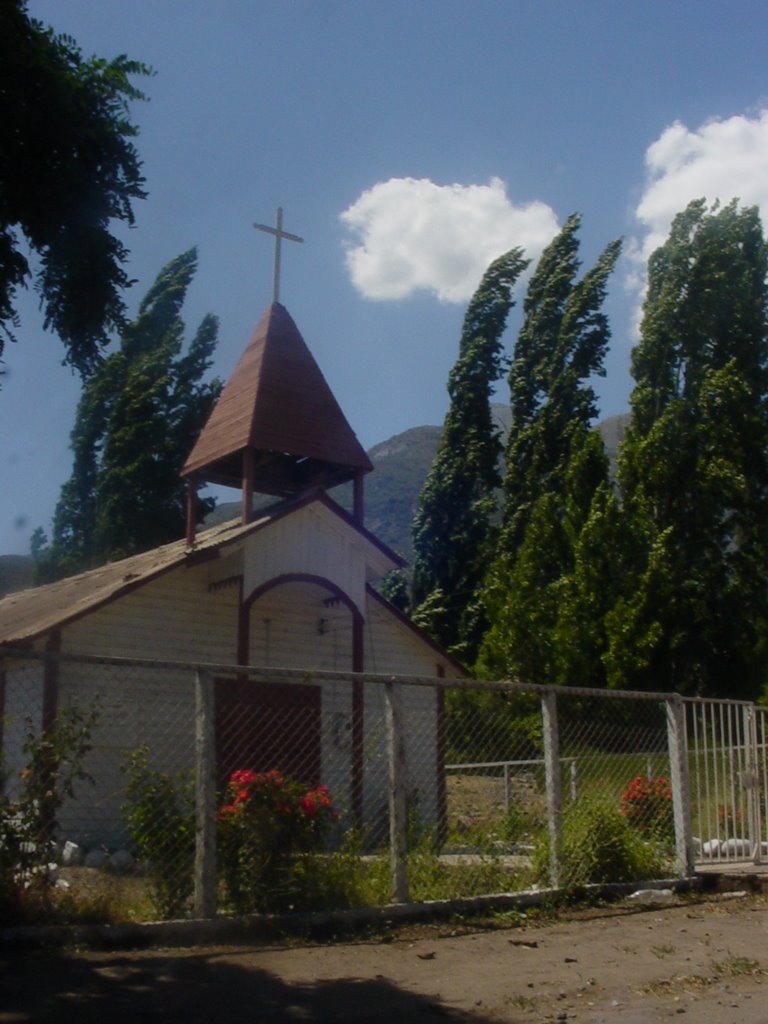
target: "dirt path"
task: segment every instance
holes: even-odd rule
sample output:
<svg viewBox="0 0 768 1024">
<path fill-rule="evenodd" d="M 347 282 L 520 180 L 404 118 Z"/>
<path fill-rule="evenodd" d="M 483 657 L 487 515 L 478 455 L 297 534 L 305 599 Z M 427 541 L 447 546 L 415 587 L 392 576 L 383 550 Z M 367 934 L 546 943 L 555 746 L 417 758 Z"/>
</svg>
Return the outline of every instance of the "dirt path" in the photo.
<svg viewBox="0 0 768 1024">
<path fill-rule="evenodd" d="M 0 959 L 0 1023 L 37 1021 L 119 1024 L 141 1020 L 182 1020 L 186 1022 L 353 1022 L 424 1024 L 433 1021 L 518 1024 L 549 1021 L 579 1024 L 640 1024 L 673 1018 L 729 1024 L 768 1024 L 768 897 L 714 898 L 646 911 L 616 907 L 574 914 L 566 921 L 506 930 L 458 934 L 455 925 L 422 926 L 392 940 L 302 946 L 104 953 L 68 951 L 55 954 L 17 955 Z"/>
</svg>

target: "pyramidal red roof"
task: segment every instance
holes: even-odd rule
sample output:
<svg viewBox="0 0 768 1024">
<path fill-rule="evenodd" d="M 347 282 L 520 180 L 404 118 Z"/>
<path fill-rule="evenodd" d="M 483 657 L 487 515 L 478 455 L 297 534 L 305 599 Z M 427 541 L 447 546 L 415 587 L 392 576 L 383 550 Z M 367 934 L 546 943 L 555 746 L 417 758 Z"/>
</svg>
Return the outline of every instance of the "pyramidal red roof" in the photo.
<svg viewBox="0 0 768 1024">
<path fill-rule="evenodd" d="M 320 480 L 329 486 L 373 468 L 289 313 L 280 303 L 272 303 L 267 309 L 183 467 L 182 476 L 198 473 L 212 481 L 239 487 L 242 477 L 242 452 L 249 447 L 257 454 L 256 485 L 268 493 L 293 493 L 309 479 Z"/>
</svg>

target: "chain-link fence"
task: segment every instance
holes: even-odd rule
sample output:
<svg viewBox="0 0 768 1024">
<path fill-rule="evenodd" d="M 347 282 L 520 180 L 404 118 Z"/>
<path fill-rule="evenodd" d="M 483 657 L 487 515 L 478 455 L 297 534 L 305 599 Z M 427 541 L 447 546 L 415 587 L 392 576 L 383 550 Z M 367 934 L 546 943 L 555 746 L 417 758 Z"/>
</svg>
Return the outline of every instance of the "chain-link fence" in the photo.
<svg viewBox="0 0 768 1024">
<path fill-rule="evenodd" d="M 681 876 L 691 872 L 692 831 L 682 703 L 678 697 L 523 687 L 510 684 L 236 667 L 157 663 L 18 652 L 0 659 L 0 745 L 4 783 L 0 817 L 0 861 L 14 850 L 56 865 L 70 896 L 116 901 L 119 916 L 143 918 L 346 907 L 514 892 L 536 887 Z"/>
</svg>

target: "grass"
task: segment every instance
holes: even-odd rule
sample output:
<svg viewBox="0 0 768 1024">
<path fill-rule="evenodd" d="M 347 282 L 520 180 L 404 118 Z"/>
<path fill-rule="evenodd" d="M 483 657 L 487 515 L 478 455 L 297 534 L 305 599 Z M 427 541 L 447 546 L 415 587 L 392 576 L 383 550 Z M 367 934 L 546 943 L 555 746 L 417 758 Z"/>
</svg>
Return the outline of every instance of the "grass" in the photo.
<svg viewBox="0 0 768 1024">
<path fill-rule="evenodd" d="M 37 885 L 8 894 L 2 903 L 3 925 L 86 925 L 117 924 L 135 921 L 153 920 L 152 906 L 146 883 L 140 879 L 116 879 L 113 875 L 95 879 L 87 890 L 75 888 L 68 890 L 46 885 Z"/>
</svg>

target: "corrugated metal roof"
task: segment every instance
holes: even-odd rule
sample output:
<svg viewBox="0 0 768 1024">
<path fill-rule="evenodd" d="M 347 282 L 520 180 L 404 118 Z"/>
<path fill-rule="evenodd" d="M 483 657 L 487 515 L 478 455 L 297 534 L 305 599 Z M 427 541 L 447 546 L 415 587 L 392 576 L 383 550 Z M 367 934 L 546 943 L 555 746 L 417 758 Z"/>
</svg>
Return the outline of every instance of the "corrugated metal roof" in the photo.
<svg viewBox="0 0 768 1024">
<path fill-rule="evenodd" d="M 358 471 L 370 472 L 373 466 L 344 416 L 332 392 L 287 310 L 278 303 L 270 304 L 182 469 L 182 476 L 197 472 L 211 480 L 240 487 L 242 476 L 242 451 L 249 447 L 257 453 L 255 487 L 268 493 L 291 494 L 312 483 L 328 486 L 352 477 Z"/>
<path fill-rule="evenodd" d="M 191 565 L 208 555 L 214 556 L 217 550 L 271 524 L 315 501 L 327 507 L 365 540 L 384 554 L 394 567 L 403 564 L 402 559 L 366 530 L 355 523 L 347 513 L 323 494 L 300 501 L 275 505 L 254 522 L 244 525 L 237 519 L 225 522 L 200 533 L 192 550 L 182 540 L 49 584 L 13 593 L 0 600 L 0 647 L 26 643 L 111 601 L 186 562 Z"/>
</svg>

